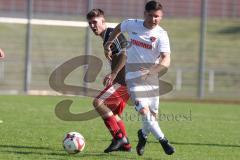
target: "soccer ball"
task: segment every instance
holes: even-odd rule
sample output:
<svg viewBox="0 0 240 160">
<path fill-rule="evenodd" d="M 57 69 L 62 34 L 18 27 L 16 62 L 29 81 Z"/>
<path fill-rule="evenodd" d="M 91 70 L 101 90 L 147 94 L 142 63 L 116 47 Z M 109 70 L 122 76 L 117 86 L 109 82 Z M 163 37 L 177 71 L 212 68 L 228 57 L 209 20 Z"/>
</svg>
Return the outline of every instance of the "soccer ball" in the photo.
<svg viewBox="0 0 240 160">
<path fill-rule="evenodd" d="M 80 152 L 83 151 L 83 150 L 85 146 L 85 140 L 84 138 L 80 133 L 76 132 L 71 132 L 67 133 L 64 137 L 63 142 L 63 147 L 65 150 L 66 151 L 70 154 L 75 154 Z"/>
</svg>

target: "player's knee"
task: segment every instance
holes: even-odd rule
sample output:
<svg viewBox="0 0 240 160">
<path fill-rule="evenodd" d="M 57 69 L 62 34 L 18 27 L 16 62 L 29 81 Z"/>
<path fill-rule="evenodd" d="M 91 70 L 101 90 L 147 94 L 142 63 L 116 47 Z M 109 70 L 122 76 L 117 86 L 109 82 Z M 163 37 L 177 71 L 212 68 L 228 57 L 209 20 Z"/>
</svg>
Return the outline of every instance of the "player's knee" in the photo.
<svg viewBox="0 0 240 160">
<path fill-rule="evenodd" d="M 96 108 L 100 107 L 102 103 L 99 99 L 95 98 L 93 101 L 93 105 L 95 109 Z"/>
<path fill-rule="evenodd" d="M 143 107 L 145 108 L 141 108 L 139 111 L 140 114 L 142 115 L 146 115 L 150 112 L 149 111 L 148 107 Z"/>
<path fill-rule="evenodd" d="M 156 118 L 157 118 L 157 113 L 150 111 L 153 117 Z"/>
<path fill-rule="evenodd" d="M 148 128 L 148 127 L 153 125 L 155 120 L 153 117 L 153 115 L 149 112 L 151 111 L 145 111 L 143 115 L 142 114 L 142 118 L 143 126 L 144 126 Z"/>
<path fill-rule="evenodd" d="M 116 120 L 119 121 L 122 119 L 117 115 L 115 115 Z"/>
</svg>

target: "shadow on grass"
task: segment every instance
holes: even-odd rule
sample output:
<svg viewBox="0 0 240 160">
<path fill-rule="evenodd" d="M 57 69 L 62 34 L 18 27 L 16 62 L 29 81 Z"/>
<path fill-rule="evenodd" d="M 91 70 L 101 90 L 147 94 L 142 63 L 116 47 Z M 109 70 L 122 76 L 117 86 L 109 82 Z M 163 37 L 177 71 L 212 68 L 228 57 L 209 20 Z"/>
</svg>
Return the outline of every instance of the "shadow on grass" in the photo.
<svg viewBox="0 0 240 160">
<path fill-rule="evenodd" d="M 240 33 L 240 26 L 230 26 L 232 27 L 228 27 L 224 29 L 218 31 L 218 33 L 223 34 L 235 34 Z"/>
<path fill-rule="evenodd" d="M 50 148 L 48 147 L 42 147 L 28 146 L 24 146 L 10 145 L 0 145 L 0 148 L 9 148 L 22 149 L 20 148 L 25 149 L 39 149 L 46 150 L 50 150 Z"/>
<path fill-rule="evenodd" d="M 114 157 L 116 157 L 112 159 L 120 158 L 124 158 L 120 155 L 113 154 L 111 153 L 112 154 L 100 153 L 96 153 L 92 152 L 86 153 L 82 152 L 84 153 L 73 154 L 69 155 L 71 154 L 64 153 L 48 152 L 49 153 L 36 151 L 31 152 L 33 151 L 10 151 L 6 150 L 8 151 L 0 151 L 0 153 L 19 154 L 17 155 L 35 155 L 44 156 L 42 155 L 46 156 L 60 156 L 64 159 L 66 159 L 66 157 L 79 158 L 88 157 L 86 158 L 96 157 L 102 159 L 109 157 L 109 156 Z M 127 158 L 129 159 L 133 159 L 133 160 L 136 158 Z M 49 158 L 51 157 L 47 157 Z"/>
<path fill-rule="evenodd" d="M 235 147 L 239 148 L 238 147 L 240 148 L 240 145 L 225 144 L 221 144 L 205 143 L 198 143 L 188 142 L 190 143 L 182 142 L 174 142 L 170 141 L 171 144 L 182 145 L 189 145 L 204 146 L 208 146 L 223 147 Z M 158 141 L 148 140 L 150 141 L 146 141 L 149 143 L 159 143 Z M 97 140 L 100 141 L 109 141 L 110 143 L 110 140 L 102 139 Z M 131 140 L 131 142 L 136 142 L 136 143 L 139 141 L 135 140 Z"/>
<path fill-rule="evenodd" d="M 206 143 L 192 143 L 178 142 L 171 142 L 172 144 L 181 145 L 191 145 L 200 146 L 204 146 L 219 147 L 238 147 L 236 148 L 240 147 L 240 145 L 236 145 L 226 144 L 220 144 Z"/>
<path fill-rule="evenodd" d="M 110 154 L 95 152 L 85 152 L 78 154 L 68 154 L 63 150 L 57 150 L 55 151 L 48 147 L 44 147 L 26 146 L 8 145 L 0 145 L 0 153 L 14 154 L 23 155 L 36 155 L 43 156 L 41 155 L 54 156 L 71 157 L 91 157 L 102 157 L 102 158 L 110 156 L 108 155 L 114 156 L 121 156 L 119 155 Z M 23 149 L 25 150 L 22 150 Z"/>
<path fill-rule="evenodd" d="M 170 141 L 171 144 L 181 145 L 192 146 L 204 146 L 219 147 L 233 147 L 240 148 L 240 145 L 225 144 L 221 144 L 207 143 L 199 143 L 195 142 L 197 143 L 193 142 L 195 143 L 191 142 L 178 142 Z M 160 143 L 157 141 L 148 141 L 148 143 Z"/>
<path fill-rule="evenodd" d="M 68 154 L 63 150 L 54 150 L 48 147 L 25 146 L 9 145 L 0 145 L 0 156 L 1 154 L 1 153 L 10 154 L 15 154 L 19 156 L 20 158 L 24 158 L 26 156 L 34 156 L 32 155 L 39 156 L 50 156 L 46 158 L 49 159 L 53 159 L 64 160 L 70 158 L 74 158 L 72 159 L 79 158 L 85 158 L 89 159 L 94 158 L 105 159 L 109 159 L 111 156 L 111 159 L 124 159 L 135 160 L 136 158 L 132 153 L 136 154 L 134 148 L 133 150 L 131 153 L 131 154 L 127 152 L 112 152 L 112 153 L 94 152 L 86 151 L 81 153 L 75 154 Z M 154 157 L 155 158 L 149 157 L 144 157 L 145 160 L 160 160 L 160 158 Z M 97 141 L 107 141 L 111 142 L 110 140 L 102 139 Z M 150 140 L 150 143 L 154 143 L 153 141 L 151 142 Z M 54 157 L 54 156 L 58 156 L 59 157 Z"/>
<path fill-rule="evenodd" d="M 68 154 L 64 153 L 66 154 L 62 153 L 50 152 L 49 153 L 36 151 L 11 151 L 7 150 L 5 151 L 0 151 L 0 152 L 5 153 L 17 154 L 22 155 L 42 155 L 57 156 L 65 156 Z"/>
<path fill-rule="evenodd" d="M 42 155 L 57 156 L 69 156 L 78 157 L 82 157 L 97 156 L 95 157 L 104 156 L 108 156 L 108 154 L 102 153 L 83 153 L 85 152 L 78 154 L 72 154 L 70 155 L 66 153 L 49 152 L 48 153 L 44 152 L 34 151 L 11 151 L 8 150 L 4 151 L 0 151 L 0 152 L 5 153 L 21 154 L 22 155 Z"/>
</svg>

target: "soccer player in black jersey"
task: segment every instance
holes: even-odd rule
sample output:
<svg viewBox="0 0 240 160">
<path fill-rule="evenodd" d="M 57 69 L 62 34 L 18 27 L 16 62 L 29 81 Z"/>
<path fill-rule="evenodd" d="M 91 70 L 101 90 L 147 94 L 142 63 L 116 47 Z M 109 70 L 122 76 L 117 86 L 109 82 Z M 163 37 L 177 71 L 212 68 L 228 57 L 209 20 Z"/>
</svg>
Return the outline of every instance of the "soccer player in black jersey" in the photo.
<svg viewBox="0 0 240 160">
<path fill-rule="evenodd" d="M 106 55 L 106 58 L 110 61 L 111 65 L 111 73 L 107 74 L 104 79 L 102 83 L 106 86 L 101 93 L 93 100 L 93 105 L 102 118 L 105 124 L 112 136 L 112 142 L 109 147 L 104 150 L 105 154 L 114 151 L 131 151 L 131 146 L 127 137 L 125 126 L 123 121 L 120 117 L 124 109 L 129 98 L 129 96 L 126 85 L 125 80 L 125 66 L 124 68 L 126 57 L 125 53 L 126 49 L 126 39 L 121 33 L 112 44 L 111 49 L 111 55 Z M 111 32 L 114 28 L 107 28 L 105 21 L 104 12 L 100 9 L 93 9 L 86 15 L 87 21 L 88 19 L 89 26 L 93 32 L 96 36 L 100 36 L 103 40 L 103 46 L 107 42 Z"/>
</svg>

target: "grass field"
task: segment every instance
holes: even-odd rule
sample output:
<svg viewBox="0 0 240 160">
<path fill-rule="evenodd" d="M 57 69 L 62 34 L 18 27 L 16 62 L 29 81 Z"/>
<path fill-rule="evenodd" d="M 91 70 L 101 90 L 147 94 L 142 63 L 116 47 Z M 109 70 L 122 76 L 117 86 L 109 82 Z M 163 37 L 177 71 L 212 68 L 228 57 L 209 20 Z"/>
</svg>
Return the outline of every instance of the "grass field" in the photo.
<svg viewBox="0 0 240 160">
<path fill-rule="evenodd" d="M 177 152 L 171 156 L 165 155 L 161 147 L 151 135 L 149 141 L 146 147 L 146 152 L 142 157 L 138 157 L 134 149 L 131 153 L 117 152 L 109 154 L 104 154 L 103 151 L 110 143 L 110 136 L 100 118 L 97 118 L 89 121 L 75 122 L 68 122 L 60 120 L 55 116 L 54 109 L 56 104 L 64 99 L 72 99 L 74 102 L 71 111 L 74 113 L 83 112 L 91 109 L 91 99 L 85 98 L 62 97 L 40 96 L 0 96 L 0 120 L 4 121 L 0 125 L 0 160 L 13 160 L 18 159 L 22 160 L 37 159 L 77 160 L 84 159 L 88 160 L 99 159 L 117 159 L 121 160 L 130 159 L 140 159 L 155 160 L 159 159 L 188 160 L 237 160 L 240 156 L 240 142 L 239 138 L 240 132 L 240 109 L 238 105 L 224 104 L 190 103 L 184 102 L 161 102 L 161 117 L 159 117 L 162 129 L 175 147 Z M 63 150 L 61 142 L 64 134 L 69 131 L 77 131 L 83 134 L 86 140 L 86 148 L 82 153 L 74 155 L 68 155 Z M 126 125 L 130 140 L 135 149 L 137 141 L 136 133 L 140 125 L 137 115 L 133 107 L 128 106 L 123 115 Z"/>
</svg>

